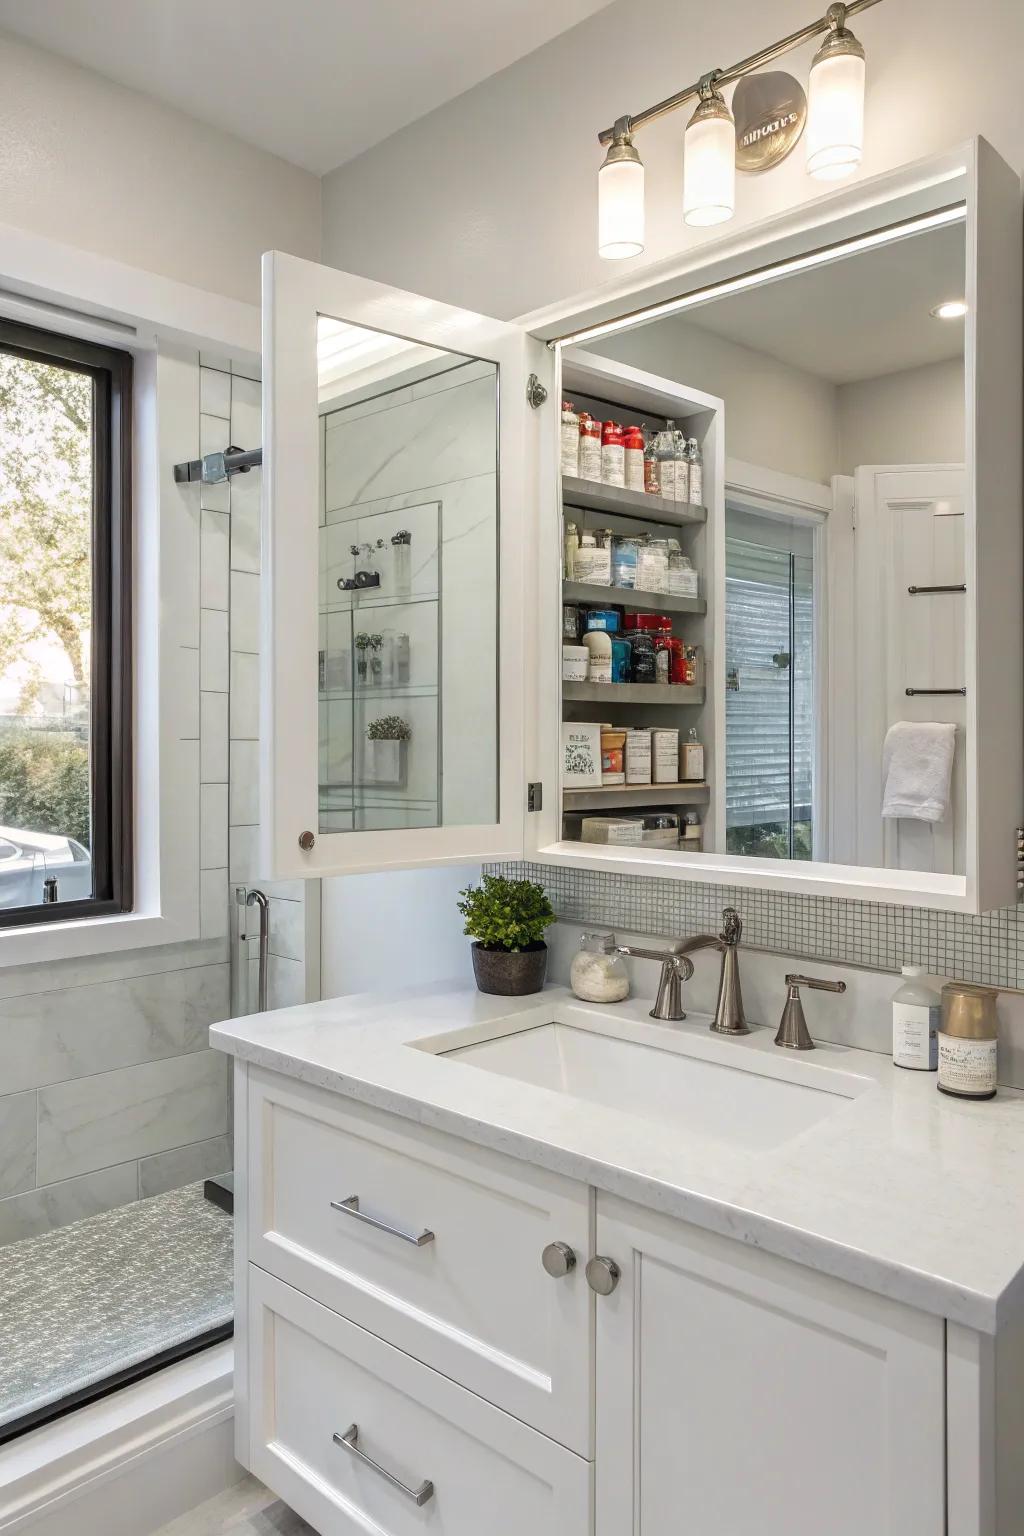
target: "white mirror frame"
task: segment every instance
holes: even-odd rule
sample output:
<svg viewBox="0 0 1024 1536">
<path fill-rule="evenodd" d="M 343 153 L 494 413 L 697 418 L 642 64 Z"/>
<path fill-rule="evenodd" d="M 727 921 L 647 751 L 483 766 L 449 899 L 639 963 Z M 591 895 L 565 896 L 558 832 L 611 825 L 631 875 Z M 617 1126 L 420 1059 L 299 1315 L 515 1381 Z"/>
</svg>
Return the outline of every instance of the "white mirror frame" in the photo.
<svg viewBox="0 0 1024 1536">
<path fill-rule="evenodd" d="M 581 332 L 713 284 L 963 202 L 966 206 L 965 449 L 967 496 L 965 509 L 966 565 L 967 790 L 966 871 L 964 876 L 730 855 L 584 845 L 560 840 L 557 795 L 551 794 L 544 814 L 527 818 L 526 853 L 533 862 L 820 896 L 840 897 L 976 913 L 1010 905 L 1017 900 L 1016 828 L 1024 819 L 1024 632 L 1021 447 L 1022 393 L 1021 207 L 1019 178 L 984 140 L 976 139 L 952 151 L 832 193 L 778 217 L 698 245 L 688 253 L 636 270 L 619 281 L 519 319 L 519 324 L 547 343 L 579 341 Z M 552 684 L 560 634 L 560 592 L 554 579 L 561 522 L 556 471 L 550 471 L 541 490 L 543 631 L 537 674 L 538 717 L 527 776 L 557 785 L 560 708 L 557 680 Z"/>
</svg>

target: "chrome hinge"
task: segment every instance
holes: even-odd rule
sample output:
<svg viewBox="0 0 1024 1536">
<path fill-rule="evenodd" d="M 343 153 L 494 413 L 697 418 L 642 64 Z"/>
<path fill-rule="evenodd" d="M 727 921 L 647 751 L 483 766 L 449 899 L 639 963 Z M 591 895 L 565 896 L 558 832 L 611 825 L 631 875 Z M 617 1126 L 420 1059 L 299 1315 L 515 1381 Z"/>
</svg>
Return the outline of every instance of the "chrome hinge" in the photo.
<svg viewBox="0 0 1024 1536">
<path fill-rule="evenodd" d="M 543 801 L 543 785 L 539 782 L 533 782 L 528 784 L 528 812 L 538 812 L 542 809 Z"/>
<path fill-rule="evenodd" d="M 549 391 L 543 386 L 535 372 L 528 376 L 526 393 L 528 402 L 533 409 L 537 409 L 547 401 Z"/>
<path fill-rule="evenodd" d="M 1015 834 L 1016 860 L 1017 864 L 1016 885 L 1018 902 L 1024 899 L 1024 827 L 1017 826 Z"/>
</svg>

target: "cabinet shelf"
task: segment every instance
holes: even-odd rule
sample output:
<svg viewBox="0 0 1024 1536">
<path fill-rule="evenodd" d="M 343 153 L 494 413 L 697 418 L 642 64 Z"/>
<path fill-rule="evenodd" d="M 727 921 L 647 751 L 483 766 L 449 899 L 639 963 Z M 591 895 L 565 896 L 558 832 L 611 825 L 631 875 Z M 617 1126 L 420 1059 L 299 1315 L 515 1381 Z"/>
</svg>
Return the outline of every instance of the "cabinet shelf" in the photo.
<svg viewBox="0 0 1024 1536">
<path fill-rule="evenodd" d="M 563 584 L 563 600 L 571 602 L 577 602 L 601 606 L 621 606 L 628 609 L 659 613 L 673 613 L 705 615 L 707 611 L 706 599 L 598 585 L 566 580 Z"/>
<path fill-rule="evenodd" d="M 567 811 L 605 810 L 618 806 L 625 808 L 638 805 L 655 806 L 698 805 L 708 802 L 710 789 L 708 783 L 692 781 L 673 784 L 613 785 L 581 789 L 571 788 L 563 789 L 563 809 Z"/>
<path fill-rule="evenodd" d="M 699 706 L 705 703 L 705 688 L 697 685 L 564 682 L 561 688 L 564 702 L 602 703 L 612 707 L 619 705 Z"/>
<path fill-rule="evenodd" d="M 646 493 L 562 475 L 562 498 L 565 505 L 604 513 L 674 525 L 701 524 L 707 521 L 707 508 L 701 505 L 670 500 Z"/>
</svg>

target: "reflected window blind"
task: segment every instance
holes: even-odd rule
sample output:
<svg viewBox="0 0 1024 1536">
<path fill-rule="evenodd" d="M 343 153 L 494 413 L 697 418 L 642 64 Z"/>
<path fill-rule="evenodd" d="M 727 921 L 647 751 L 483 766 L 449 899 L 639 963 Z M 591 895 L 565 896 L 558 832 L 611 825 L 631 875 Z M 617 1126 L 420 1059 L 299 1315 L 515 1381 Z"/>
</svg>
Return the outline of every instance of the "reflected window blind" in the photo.
<svg viewBox="0 0 1024 1536">
<path fill-rule="evenodd" d="M 792 748 L 792 804 L 794 821 L 810 820 L 813 764 L 812 678 L 813 662 L 813 563 L 810 557 L 726 536 L 726 767 L 726 817 L 729 828 L 790 821 L 790 773 Z M 789 666 L 793 667 L 793 703 L 791 719 Z M 776 659 L 789 655 L 793 649 L 788 666 Z"/>
</svg>

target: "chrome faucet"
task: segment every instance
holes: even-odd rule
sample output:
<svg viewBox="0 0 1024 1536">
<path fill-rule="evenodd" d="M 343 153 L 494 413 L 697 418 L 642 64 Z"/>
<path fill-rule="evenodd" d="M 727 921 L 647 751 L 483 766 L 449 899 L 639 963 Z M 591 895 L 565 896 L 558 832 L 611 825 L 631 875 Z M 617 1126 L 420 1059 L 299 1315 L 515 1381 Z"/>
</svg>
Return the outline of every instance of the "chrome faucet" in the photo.
<svg viewBox="0 0 1024 1536">
<path fill-rule="evenodd" d="M 689 955 L 708 948 L 717 949 L 722 956 L 721 975 L 714 1019 L 710 1027 L 713 1032 L 740 1036 L 750 1032 L 744 1013 L 738 963 L 738 945 L 742 930 L 742 921 L 737 911 L 730 907 L 723 910 L 723 928 L 720 935 L 703 934 L 686 940 L 677 941 L 662 951 L 623 945 L 617 947 L 617 952 L 629 956 L 659 960 L 663 965 L 656 1002 L 649 1015 L 662 1021 L 677 1022 L 685 1019 L 681 996 L 681 984 L 693 975 L 693 965 Z"/>
</svg>

